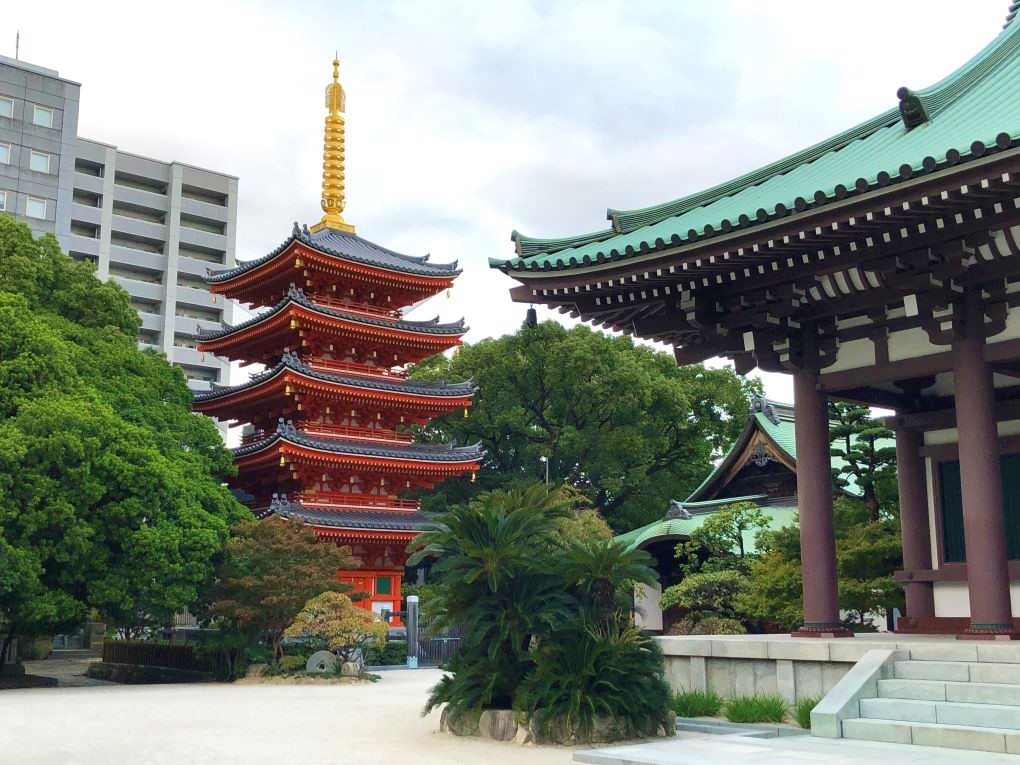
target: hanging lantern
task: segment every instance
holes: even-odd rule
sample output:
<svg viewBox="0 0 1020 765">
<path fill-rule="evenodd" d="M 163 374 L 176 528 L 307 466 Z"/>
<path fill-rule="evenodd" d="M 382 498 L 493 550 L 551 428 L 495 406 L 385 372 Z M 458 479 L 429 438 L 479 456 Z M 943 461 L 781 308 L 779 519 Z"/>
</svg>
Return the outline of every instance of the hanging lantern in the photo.
<svg viewBox="0 0 1020 765">
<path fill-rule="evenodd" d="M 471 476 L 471 481 L 473 484 L 476 480 L 476 475 L 475 471 L 472 471 Z"/>
<path fill-rule="evenodd" d="M 467 419 L 468 417 L 468 409 L 466 406 L 463 411 L 463 415 L 464 419 Z"/>
<path fill-rule="evenodd" d="M 405 482 L 405 488 L 409 489 L 410 487 L 410 481 L 408 480 L 406 481 Z"/>
<path fill-rule="evenodd" d="M 284 455 L 281 455 L 279 459 L 279 464 L 281 467 L 286 465 L 286 460 Z"/>
</svg>

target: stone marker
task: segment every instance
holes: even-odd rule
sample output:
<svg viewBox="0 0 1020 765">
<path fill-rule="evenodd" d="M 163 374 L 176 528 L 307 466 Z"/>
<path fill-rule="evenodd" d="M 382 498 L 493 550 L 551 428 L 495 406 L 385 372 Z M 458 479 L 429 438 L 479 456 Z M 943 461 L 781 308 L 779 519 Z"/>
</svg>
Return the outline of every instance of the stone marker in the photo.
<svg viewBox="0 0 1020 765">
<path fill-rule="evenodd" d="M 331 652 L 322 650 L 314 653 L 308 660 L 306 664 L 306 672 L 310 674 L 316 674 L 335 673 L 339 665 L 337 657 Z"/>
</svg>

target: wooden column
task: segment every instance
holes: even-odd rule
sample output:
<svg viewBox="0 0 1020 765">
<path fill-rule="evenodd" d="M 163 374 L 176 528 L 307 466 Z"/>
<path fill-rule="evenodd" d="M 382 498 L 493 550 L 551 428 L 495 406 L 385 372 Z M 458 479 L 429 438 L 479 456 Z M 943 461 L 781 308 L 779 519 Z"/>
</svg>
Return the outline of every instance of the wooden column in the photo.
<svg viewBox="0 0 1020 765">
<path fill-rule="evenodd" d="M 1009 638 L 1013 630 L 1002 500 L 1002 492 L 992 372 L 984 357 L 984 317 L 980 290 L 970 289 L 964 294 L 963 333 L 952 346 L 954 388 L 959 448 L 963 515 L 971 624 L 961 637 L 980 639 Z"/>
<path fill-rule="evenodd" d="M 796 425 L 797 481 L 803 589 L 804 625 L 792 635 L 800 637 L 849 637 L 853 634 L 840 624 L 837 586 L 828 408 L 826 394 L 817 388 L 817 369 L 807 365 L 793 373 Z"/>
<path fill-rule="evenodd" d="M 896 458 L 904 568 L 906 572 L 930 570 L 932 566 L 930 529 L 924 460 L 920 455 L 921 437 L 917 431 L 896 425 Z M 905 581 L 906 613 L 907 618 L 926 618 L 935 616 L 932 582 Z"/>
</svg>

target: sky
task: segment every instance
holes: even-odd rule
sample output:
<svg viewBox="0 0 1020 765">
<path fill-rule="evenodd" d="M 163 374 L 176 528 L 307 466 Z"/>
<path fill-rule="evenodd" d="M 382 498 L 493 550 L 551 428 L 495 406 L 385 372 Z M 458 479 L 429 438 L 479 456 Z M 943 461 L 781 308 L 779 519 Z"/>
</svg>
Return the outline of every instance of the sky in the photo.
<svg viewBox="0 0 1020 765">
<path fill-rule="evenodd" d="M 487 268 L 488 257 L 512 257 L 511 230 L 549 238 L 606 228 L 606 208 L 633 209 L 684 196 L 792 153 L 894 106 L 898 87 L 924 88 L 950 73 L 998 34 L 1007 12 L 1008 0 L 857 0 L 851 2 L 728 0 L 586 0 L 582 2 L 471 1 L 255 2 L 177 0 L 171 4 L 59 1 L 15 4 L 4 10 L 0 54 L 14 56 L 15 31 L 21 31 L 20 58 L 82 83 L 79 134 L 144 155 L 196 165 L 239 176 L 237 259 L 258 258 L 286 239 L 295 220 L 311 224 L 319 220 L 324 85 L 330 82 L 334 52 L 339 51 L 347 104 L 347 218 L 362 236 L 397 251 L 460 263 L 464 271 L 450 297 L 438 296 L 417 310 L 412 318 L 468 319 L 470 342 L 516 330 L 528 306 L 510 302 L 511 279 Z M 789 402 L 793 389 L 785 375 L 763 375 L 767 395 Z M 569 319 L 540 308 L 540 318 Z"/>
</svg>

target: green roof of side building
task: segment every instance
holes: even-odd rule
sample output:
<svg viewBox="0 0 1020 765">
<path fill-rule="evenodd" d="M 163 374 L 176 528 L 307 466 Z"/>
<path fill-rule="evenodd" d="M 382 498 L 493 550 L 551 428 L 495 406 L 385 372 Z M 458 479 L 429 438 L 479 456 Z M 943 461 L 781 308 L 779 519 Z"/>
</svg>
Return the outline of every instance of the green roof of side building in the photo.
<svg viewBox="0 0 1020 765">
<path fill-rule="evenodd" d="M 689 538 L 691 532 L 701 526 L 707 518 L 724 506 L 745 501 L 759 503 L 769 522 L 769 529 L 778 529 L 795 523 L 797 511 L 796 498 L 776 499 L 773 504 L 765 494 L 730 497 L 715 497 L 714 494 L 756 435 L 763 435 L 770 446 L 790 464 L 796 464 L 795 414 L 792 406 L 774 402 L 761 397 L 752 401 L 747 423 L 729 451 L 700 485 L 683 502 L 677 503 L 691 518 L 676 517 L 672 507 L 663 519 L 615 537 L 632 549 L 656 540 Z M 848 494 L 859 496 L 861 492 L 849 475 L 850 482 L 844 489 Z M 831 456 L 831 467 L 838 469 L 847 464 L 841 457 Z M 744 539 L 745 549 L 753 551 L 755 541 L 749 533 Z M 880 446 L 894 446 L 894 441 L 890 438 L 887 443 L 879 443 Z"/>
<path fill-rule="evenodd" d="M 1004 30 L 969 62 L 937 84 L 911 94 L 919 98 L 928 121 L 908 129 L 899 105 L 835 136 L 785 158 L 715 187 L 663 204 L 631 211 L 608 210 L 611 229 L 556 239 L 533 238 L 514 232 L 517 256 L 509 259 L 490 259 L 490 266 L 506 271 L 580 269 L 689 244 L 711 236 L 751 226 L 901 181 L 1015 145 L 1020 138 L 1020 100 L 1016 96 L 1016 84 L 1020 77 L 1020 27 L 1014 3 Z"/>
</svg>

